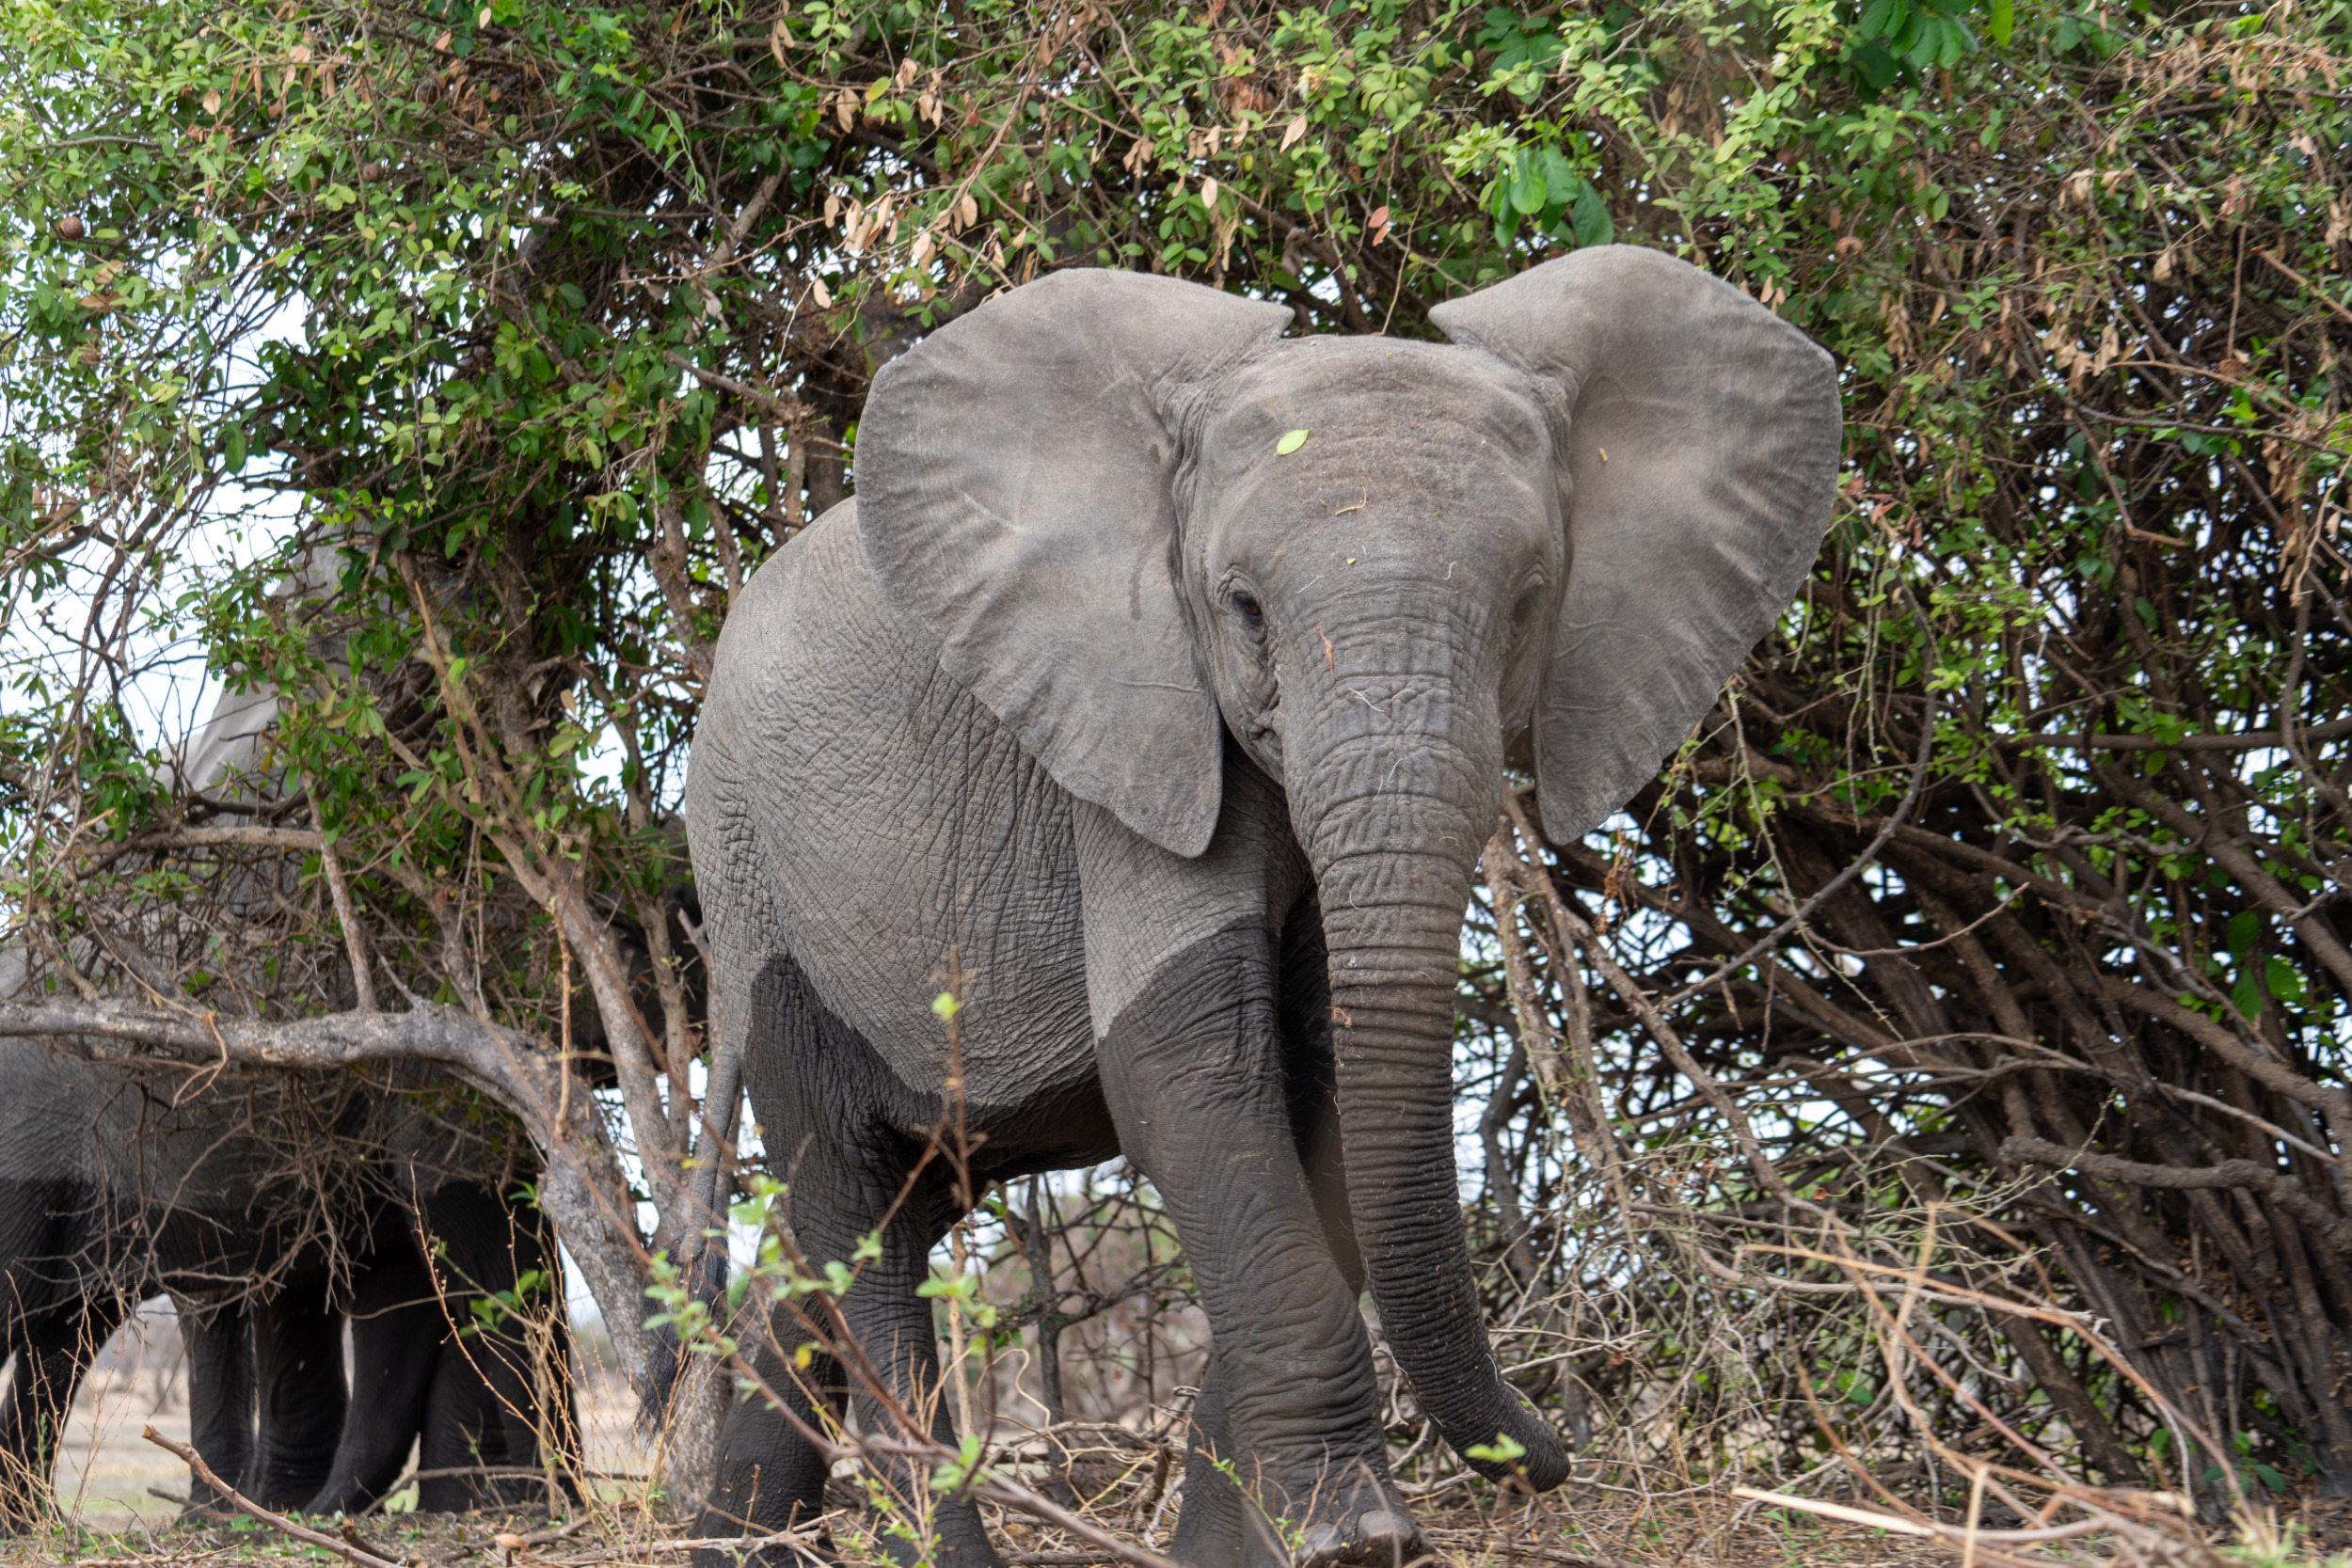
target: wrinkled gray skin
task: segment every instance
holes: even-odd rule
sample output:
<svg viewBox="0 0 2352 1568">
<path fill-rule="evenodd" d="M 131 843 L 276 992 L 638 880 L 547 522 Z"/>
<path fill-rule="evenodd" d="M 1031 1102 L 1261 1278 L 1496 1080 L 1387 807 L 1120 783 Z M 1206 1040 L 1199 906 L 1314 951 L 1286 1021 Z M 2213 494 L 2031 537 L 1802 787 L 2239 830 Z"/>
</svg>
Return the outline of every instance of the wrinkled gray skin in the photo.
<svg viewBox="0 0 2352 1568">
<path fill-rule="evenodd" d="M 12 1358 L 0 1409 L 0 1534 L 34 1522 L 45 1509 L 56 1440 L 82 1370 L 135 1302 L 165 1290 L 175 1295 L 188 1343 L 192 1441 L 222 1479 L 269 1507 L 352 1510 L 382 1495 L 421 1434 L 425 1467 L 535 1463 L 535 1401 L 526 1345 L 501 1334 L 453 1336 L 474 1291 L 510 1290 L 521 1270 L 547 1266 L 538 1233 L 498 1196 L 502 1183 L 473 1134 L 399 1106 L 389 1112 L 315 1083 L 300 1105 L 231 1078 L 183 1098 L 28 1041 L 0 1041 L 0 1360 Z M 278 1148 L 248 1132 L 248 1125 L 284 1129 L 315 1117 L 310 1135 L 365 1134 L 378 1150 L 361 1185 L 330 1174 L 326 1214 L 346 1253 L 347 1279 L 328 1257 L 317 1199 Z M 456 1479 L 423 1484 L 422 1508 L 464 1508 L 497 1491 Z M 342 1339 L 345 1312 L 353 1317 L 352 1396 L 347 1398 Z M 431 1247 L 448 1305 L 436 1299 L 421 1248 Z"/>
<path fill-rule="evenodd" d="M 1610 246 L 1558 261 L 1432 312 L 1450 346 L 1378 338 L 1280 340 L 1288 310 L 1157 277 L 1073 270 L 1012 292 L 934 334 L 878 375 L 859 431 L 858 495 L 761 569 L 727 624 L 692 755 L 687 816 L 715 958 L 718 1027 L 748 1030 L 746 1074 L 768 1149 L 791 1174 L 790 1225 L 812 1259 L 845 1258 L 896 1197 L 939 1117 L 946 1043 L 931 1006 L 950 956 L 966 975 L 961 1022 L 975 1183 L 1125 1154 L 1155 1181 L 1180 1230 L 1215 1338 L 1174 1551 L 1202 1568 L 1283 1560 L 1272 1518 L 1297 1531 L 1299 1561 L 1398 1562 L 1424 1548 L 1389 1471 L 1359 1290 L 1366 1284 L 1417 1398 L 1457 1450 L 1509 1436 L 1538 1488 L 1565 1477 L 1561 1441 L 1502 1381 L 1481 1322 L 1459 1213 L 1450 1117 L 1455 945 L 1477 855 L 1498 819 L 1506 741 L 1526 733 L 1549 834 L 1581 833 L 1651 776 L 1802 582 L 1830 511 L 1840 420 L 1829 356 L 1743 294 L 1659 253 Z M 918 1407 L 938 1378 L 930 1309 L 913 1291 L 958 1205 L 933 1162 L 843 1307 L 866 1352 Z M 823 1468 L 780 1416 L 750 1401 L 732 1413 L 702 1533 L 776 1526 L 818 1509 Z M 995 1561 L 971 1505 L 941 1502 L 939 1561 Z"/>
</svg>

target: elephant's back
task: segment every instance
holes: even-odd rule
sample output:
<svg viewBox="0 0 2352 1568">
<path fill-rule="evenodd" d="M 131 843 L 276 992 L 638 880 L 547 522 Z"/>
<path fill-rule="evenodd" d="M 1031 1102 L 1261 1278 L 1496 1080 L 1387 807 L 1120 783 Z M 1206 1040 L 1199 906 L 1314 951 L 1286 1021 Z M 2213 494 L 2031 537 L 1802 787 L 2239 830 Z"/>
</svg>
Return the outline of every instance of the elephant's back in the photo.
<svg viewBox="0 0 2352 1568">
<path fill-rule="evenodd" d="M 215 1291 L 224 1278 L 317 1276 L 336 1254 L 366 1251 L 385 1206 L 446 1180 L 501 1185 L 514 1171 L 495 1141 L 438 1102 L 380 1092 L 336 1073 L 220 1070 L 87 1061 L 30 1040 L 0 1041 L 0 1268 L 24 1300 L 42 1295 L 54 1303 L 99 1289 Z"/>
<path fill-rule="evenodd" d="M 866 1038 L 908 1086 L 930 1091 L 944 1076 L 946 1035 L 932 1009 L 951 953 L 961 974 L 968 1093 L 976 1103 L 1014 1103 L 1086 1076 L 1093 1059 L 1084 979 L 1070 799 L 968 691 L 940 670 L 936 656 L 884 600 L 855 527 L 852 500 L 760 568 L 729 620 L 692 755 L 687 803 L 699 888 L 721 938 L 721 964 L 755 965 L 788 951 L 828 1008 Z"/>
<path fill-rule="evenodd" d="M 100 1288 L 152 1289 L 177 1275 L 209 1277 L 248 1270 L 268 1233 L 303 1228 L 292 1212 L 299 1201 L 285 1156 L 262 1132 L 272 1092 L 300 1093 L 304 1085 L 264 1089 L 241 1077 L 195 1085 L 176 1077 L 157 1078 L 50 1051 L 39 1040 L 0 1041 L 0 1263 L 23 1306 L 45 1296 L 58 1301 Z"/>
</svg>

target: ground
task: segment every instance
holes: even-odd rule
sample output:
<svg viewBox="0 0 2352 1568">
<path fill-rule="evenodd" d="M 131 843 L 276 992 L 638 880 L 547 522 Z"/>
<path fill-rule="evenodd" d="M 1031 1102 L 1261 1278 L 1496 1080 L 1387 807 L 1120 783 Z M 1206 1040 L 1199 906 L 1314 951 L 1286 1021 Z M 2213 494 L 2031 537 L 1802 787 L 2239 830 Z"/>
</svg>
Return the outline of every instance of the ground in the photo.
<svg viewBox="0 0 2352 1568">
<path fill-rule="evenodd" d="M 1508 1568 L 1515 1563 L 1574 1568 L 1900 1568 L 1962 1560 L 1957 1549 L 1862 1526 L 1742 1503 L 1715 1491 L 1665 1488 L 1645 1493 L 1593 1486 L 1528 1502 L 1480 1484 L 1446 1483 L 1416 1502 L 1433 1544 L 1454 1568 Z M 188 1420 L 176 1327 L 161 1307 L 111 1343 L 77 1402 L 57 1478 L 70 1522 L 38 1538 L 0 1543 L 0 1560 L 37 1568 L 255 1568 L 326 1556 L 252 1521 L 181 1522 L 187 1473 L 176 1459 L 139 1437 L 143 1426 L 184 1441 Z M 599 1374 L 583 1379 L 582 1417 L 599 1496 L 551 1522 L 543 1505 L 453 1517 L 394 1513 L 355 1522 L 363 1538 L 390 1555 L 436 1568 L 571 1568 L 683 1560 L 660 1545 L 676 1533 L 645 1507 L 651 1457 L 634 1433 L 628 1396 L 615 1378 Z M 1073 1480 L 1090 1517 L 1125 1538 L 1165 1546 L 1168 1525 L 1157 1449 L 1118 1426 L 1080 1423 L 1066 1431 Z M 2249 1551 L 2227 1560 L 2245 1568 L 2287 1568 L 2352 1547 L 2352 1502 L 2289 1498 L 2275 1512 L 2292 1532 L 2285 1551 Z M 1095 1547 L 1012 1515 L 991 1517 L 1013 1568 L 1085 1568 L 1107 1560 Z M 843 1534 L 854 1543 L 854 1490 L 836 1481 Z M 2054 1563 L 2124 1560 L 2094 1554 L 2043 1559 Z M 499 1537 L 529 1541 L 511 1554 Z"/>
</svg>

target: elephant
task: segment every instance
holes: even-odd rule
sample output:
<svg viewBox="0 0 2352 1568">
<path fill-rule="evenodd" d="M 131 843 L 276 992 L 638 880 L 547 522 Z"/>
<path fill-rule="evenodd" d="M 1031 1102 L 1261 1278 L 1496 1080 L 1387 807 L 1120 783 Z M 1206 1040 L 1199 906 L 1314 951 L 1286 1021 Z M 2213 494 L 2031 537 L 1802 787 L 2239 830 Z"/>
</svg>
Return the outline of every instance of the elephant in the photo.
<svg viewBox="0 0 2352 1568">
<path fill-rule="evenodd" d="M 501 1323 L 457 1337 L 474 1301 L 550 1273 L 547 1242 L 530 1216 L 501 1195 L 514 1184 L 499 1151 L 458 1117 L 424 1112 L 406 1095 L 376 1095 L 335 1080 L 223 1081 L 167 1093 L 109 1066 L 52 1054 L 38 1042 L 0 1041 L 0 1356 L 14 1356 L 0 1416 L 0 1531 L 24 1528 L 41 1515 L 59 1433 L 82 1370 L 135 1302 L 163 1290 L 176 1297 L 188 1349 L 193 1444 L 224 1481 L 270 1508 L 359 1508 L 383 1494 L 421 1433 L 422 1468 L 536 1464 L 538 1423 L 570 1430 L 569 1386 L 557 1339 L 558 1408 L 542 1410 L 527 1339 Z M 421 1481 L 421 1507 L 459 1509 L 498 1492 L 454 1476 Z M 327 1153 L 322 1176 L 298 1177 L 285 1140 L 295 1135 Z M 354 1348 L 348 1393 L 342 1348 L 346 1314 Z M 191 1503 L 214 1500 L 199 1484 Z"/>
<path fill-rule="evenodd" d="M 424 1196 L 397 1241 L 378 1247 L 353 1286 L 349 1307 L 352 1351 L 350 1410 L 326 1480 L 305 1507 L 310 1513 L 360 1513 L 386 1496 L 404 1469 L 412 1437 L 418 1446 L 419 1513 L 458 1512 L 488 1502 L 518 1502 L 540 1484 L 517 1476 L 481 1478 L 448 1472 L 473 1468 L 532 1470 L 539 1467 L 543 1429 L 558 1454 L 578 1452 L 578 1427 L 566 1338 L 557 1333 L 548 1340 L 548 1368 L 535 1371 L 528 1337 L 510 1331 L 457 1331 L 470 1301 L 516 1291 L 519 1281 L 553 1279 L 556 1264 L 548 1237 L 509 1201 L 483 1183 L 448 1183 Z M 550 1404 L 535 1392 L 543 1384 L 556 1394 Z"/>
<path fill-rule="evenodd" d="M 789 1177 L 785 1223 L 809 1259 L 845 1259 L 877 1228 L 882 1245 L 840 1301 L 847 1326 L 901 1402 L 951 1442 L 923 1281 L 930 1250 L 983 1184 L 1122 1155 L 1152 1180 L 1180 1234 L 1212 1332 L 1173 1551 L 1189 1565 L 1404 1563 L 1427 1548 L 1389 1467 L 1361 1290 L 1424 1413 L 1479 1472 L 1549 1489 L 1570 1468 L 1562 1440 L 1504 1382 L 1484 1327 L 1456 1192 L 1451 1069 L 1459 934 L 1478 856 L 1500 819 L 1510 753 L 1530 758 L 1542 831 L 1556 842 L 1588 832 L 1652 777 L 1805 580 L 1832 509 L 1842 427 L 1831 356 L 1745 293 L 1659 251 L 1604 245 L 1558 259 L 1431 310 L 1446 344 L 1377 336 L 1283 338 L 1288 309 L 1161 277 L 1072 268 L 1008 292 L 940 328 L 876 373 L 854 446 L 856 494 L 761 565 L 723 626 L 691 752 L 684 809 L 710 947 L 716 1027 L 742 1033 L 746 1081 L 766 1146 Z M 818 1510 L 824 1465 L 779 1409 L 755 1397 L 730 1408 L 698 1534 L 774 1529 Z M 781 1320 L 753 1368 L 805 1420 L 840 1379 L 820 1358 L 796 1377 Z M 936 1499 L 930 1560 L 975 1568 L 1000 1560 L 969 1500 Z M 951 1097 L 969 1131 L 968 1186 L 926 1149 Z M 955 991 L 956 1058 L 935 997 Z"/>
<path fill-rule="evenodd" d="M 511 1333 L 458 1333 L 469 1299 L 514 1289 L 517 1279 L 550 1268 L 543 1238 L 485 1186 L 451 1182 L 425 1196 L 415 1213 L 389 1213 L 394 1234 L 372 1238 L 362 1250 L 343 1306 L 311 1293 L 296 1304 L 280 1297 L 264 1312 L 244 1299 L 208 1308 L 180 1304 L 189 1366 L 192 1440 L 214 1471 L 234 1487 L 249 1466 L 258 1473 L 257 1501 L 291 1491 L 301 1512 L 324 1514 L 363 1513 L 391 1492 L 415 1448 L 419 1513 L 439 1513 L 523 1500 L 537 1484 L 521 1477 L 461 1473 L 537 1468 L 542 1424 L 550 1425 L 556 1452 L 576 1451 L 577 1424 L 564 1339 L 552 1338 L 547 1382 L 560 1392 L 552 1407 L 538 1397 L 530 1344 Z M 339 1427 L 321 1444 L 319 1425 L 301 1364 L 305 1353 L 325 1345 L 338 1363 L 347 1323 L 349 1394 Z M 192 1486 L 192 1503 L 205 1507 L 217 1499 L 200 1481 Z M 295 1452 L 305 1483 L 278 1481 Z M 288 1434 L 295 1429 L 309 1441 L 298 1449 Z"/>
</svg>

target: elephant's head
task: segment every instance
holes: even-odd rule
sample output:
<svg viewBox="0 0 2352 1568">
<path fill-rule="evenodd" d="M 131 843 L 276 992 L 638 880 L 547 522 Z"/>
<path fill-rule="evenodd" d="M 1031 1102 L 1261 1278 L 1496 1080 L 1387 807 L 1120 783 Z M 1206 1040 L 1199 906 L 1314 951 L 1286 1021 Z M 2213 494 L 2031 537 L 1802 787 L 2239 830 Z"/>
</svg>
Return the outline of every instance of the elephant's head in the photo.
<svg viewBox="0 0 2352 1568">
<path fill-rule="evenodd" d="M 1579 835 L 1624 802 L 1682 737 L 1804 579 L 1830 511 L 1841 425 L 1829 356 L 1738 290 L 1656 251 L 1605 246 L 1556 261 L 1432 311 L 1451 345 L 1376 337 L 1281 340 L 1288 309 L 1150 275 L 1073 270 L 1009 293 L 938 332 L 876 377 L 858 440 L 859 527 L 891 602 L 939 641 L 943 665 L 1002 719 L 1060 784 L 1179 855 L 1201 853 L 1217 820 L 1223 730 L 1282 784 L 1326 911 L 1344 1153 L 1375 1300 L 1418 1396 L 1457 1449 L 1510 1433 L 1541 1485 L 1565 1474 L 1560 1444 L 1502 1386 L 1486 1345 L 1463 1239 L 1452 1152 L 1452 1029 L 1459 927 L 1477 855 L 1497 820 L 1506 740 L 1531 728 L 1542 822 L 1555 840 Z"/>
</svg>

